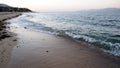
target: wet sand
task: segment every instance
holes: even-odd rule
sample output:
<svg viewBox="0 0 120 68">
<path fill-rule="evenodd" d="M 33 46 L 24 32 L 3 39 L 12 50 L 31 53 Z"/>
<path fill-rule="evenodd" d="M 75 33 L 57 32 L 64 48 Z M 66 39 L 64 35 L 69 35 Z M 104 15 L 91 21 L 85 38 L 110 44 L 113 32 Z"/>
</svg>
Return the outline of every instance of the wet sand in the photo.
<svg viewBox="0 0 120 68">
<path fill-rule="evenodd" d="M 85 46 L 88 44 L 84 43 L 78 43 L 70 39 L 58 36 L 56 36 L 41 32 L 35 32 L 28 29 L 26 29 L 22 27 L 17 26 L 17 29 L 14 29 L 15 24 L 11 25 L 12 28 L 11 31 L 17 34 L 17 46 L 13 48 L 10 61 L 8 67 L 9 68 L 119 68 L 120 65 L 115 62 L 114 61 L 109 59 L 106 57 L 105 57 L 99 53 L 88 47 Z"/>
<path fill-rule="evenodd" d="M 64 37 L 52 35 L 42 32 L 35 32 L 31 30 L 27 29 L 23 27 L 21 27 L 15 24 L 10 24 L 10 31 L 14 33 L 15 34 L 14 37 L 7 38 L 0 41 L 0 47 L 2 51 L 0 54 L 0 56 L 4 57 L 4 58 L 0 58 L 0 60 L 5 60 L 0 63 L 0 68 L 120 68 L 120 63 L 118 63 L 113 60 L 106 57 L 100 53 L 88 47 L 87 48 L 88 44 L 84 43 L 79 43 L 71 39 Z M 6 56 L 8 58 L 5 58 Z M 5 50 L 2 50 L 3 49 Z M 2 54 L 3 53 L 5 54 Z"/>
</svg>

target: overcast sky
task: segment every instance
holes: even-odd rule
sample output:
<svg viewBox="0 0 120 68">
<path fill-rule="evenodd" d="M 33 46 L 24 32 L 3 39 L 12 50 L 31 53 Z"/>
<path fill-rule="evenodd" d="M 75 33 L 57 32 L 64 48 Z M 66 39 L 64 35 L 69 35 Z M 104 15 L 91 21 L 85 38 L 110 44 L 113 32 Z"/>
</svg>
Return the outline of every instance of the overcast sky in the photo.
<svg viewBox="0 0 120 68">
<path fill-rule="evenodd" d="M 0 3 L 9 4 L 7 5 L 18 7 L 25 7 L 35 11 L 64 11 L 68 10 L 66 11 L 73 10 L 73 11 L 80 10 L 92 9 L 107 8 L 120 8 L 120 0 L 0 0 Z"/>
</svg>

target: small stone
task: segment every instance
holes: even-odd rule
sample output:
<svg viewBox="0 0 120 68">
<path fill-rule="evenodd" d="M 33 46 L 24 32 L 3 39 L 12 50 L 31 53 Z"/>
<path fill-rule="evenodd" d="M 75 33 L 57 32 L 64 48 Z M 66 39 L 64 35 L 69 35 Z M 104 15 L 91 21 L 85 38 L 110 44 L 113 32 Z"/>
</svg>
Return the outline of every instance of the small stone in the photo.
<svg viewBox="0 0 120 68">
<path fill-rule="evenodd" d="M 15 46 L 18 48 L 20 46 Z"/>
<path fill-rule="evenodd" d="M 23 27 L 26 29 L 27 29 L 27 27 Z"/>
<path fill-rule="evenodd" d="M 45 51 L 48 52 L 50 51 Z"/>
<path fill-rule="evenodd" d="M 17 41 L 17 39 L 12 40 L 15 41 Z"/>
</svg>

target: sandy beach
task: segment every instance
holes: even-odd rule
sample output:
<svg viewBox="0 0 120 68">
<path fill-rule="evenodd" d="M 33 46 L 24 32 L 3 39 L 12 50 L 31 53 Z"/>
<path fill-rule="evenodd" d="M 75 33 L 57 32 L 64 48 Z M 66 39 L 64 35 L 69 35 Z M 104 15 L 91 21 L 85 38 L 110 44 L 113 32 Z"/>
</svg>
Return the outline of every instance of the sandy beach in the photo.
<svg viewBox="0 0 120 68">
<path fill-rule="evenodd" d="M 116 62 L 115 60 L 111 59 L 97 51 L 89 47 L 88 46 L 87 48 L 88 44 L 84 42 L 77 42 L 73 40 L 66 37 L 57 36 L 49 34 L 42 32 L 37 32 L 33 31 L 28 28 L 20 27 L 19 25 L 15 24 L 10 24 L 6 26 L 10 27 L 9 28 L 9 31 L 7 31 L 10 36 L 10 37 L 3 39 L 0 42 L 0 68 L 120 68 L 120 63 Z M 8 14 L 0 13 L 0 21 L 4 20 L 7 18 L 11 18 L 16 16 L 20 14 L 21 13 L 13 13 Z"/>
<path fill-rule="evenodd" d="M 7 25 L 7 23 L 3 21 L 6 20 L 20 15 L 22 13 L 5 12 L 0 12 L 0 68 L 6 68 L 9 60 L 10 59 L 9 55 L 10 57 L 10 53 L 13 47 L 14 45 L 15 47 L 16 42 L 14 42 L 15 38 L 16 40 L 15 35 L 17 35 L 7 30 L 9 27 L 5 26 Z"/>
</svg>

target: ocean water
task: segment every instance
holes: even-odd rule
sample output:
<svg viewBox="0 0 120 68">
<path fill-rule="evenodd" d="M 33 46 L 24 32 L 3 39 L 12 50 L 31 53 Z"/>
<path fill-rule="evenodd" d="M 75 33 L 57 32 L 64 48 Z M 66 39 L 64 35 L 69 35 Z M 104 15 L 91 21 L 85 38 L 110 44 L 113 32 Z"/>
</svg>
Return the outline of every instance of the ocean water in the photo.
<svg viewBox="0 0 120 68">
<path fill-rule="evenodd" d="M 92 46 L 96 46 L 103 50 L 103 51 L 111 54 L 115 56 L 120 56 L 120 12 L 47 12 L 43 13 L 26 13 L 16 18 L 9 20 L 8 21 L 8 22 L 15 23 L 23 27 L 26 27 L 33 30 L 38 31 L 45 31 L 52 34 L 63 35 L 68 36 L 74 39 L 79 40 L 85 41 L 94 45 L 90 45 Z"/>
</svg>

